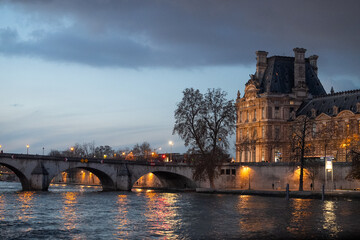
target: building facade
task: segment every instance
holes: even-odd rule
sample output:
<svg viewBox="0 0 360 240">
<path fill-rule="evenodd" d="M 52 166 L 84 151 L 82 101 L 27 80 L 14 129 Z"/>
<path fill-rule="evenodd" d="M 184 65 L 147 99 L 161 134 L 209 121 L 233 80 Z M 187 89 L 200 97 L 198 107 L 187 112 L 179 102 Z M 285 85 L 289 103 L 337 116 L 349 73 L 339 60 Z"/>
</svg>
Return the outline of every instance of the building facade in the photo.
<svg viewBox="0 0 360 240">
<path fill-rule="evenodd" d="M 312 132 L 308 134 L 307 141 L 311 150 L 307 151 L 307 157 L 332 156 L 339 161 L 347 161 L 347 149 L 350 145 L 349 141 L 356 141 L 356 137 L 360 130 L 360 90 L 336 93 L 332 90 L 330 94 L 326 93 L 317 75 L 318 71 L 317 62 L 318 56 L 313 55 L 305 59 L 306 48 L 294 48 L 294 57 L 278 56 L 267 57 L 268 53 L 264 51 L 256 51 L 257 60 L 256 71 L 245 85 L 245 92 L 242 97 L 239 91 L 236 101 L 237 120 L 236 125 L 236 162 L 272 162 L 291 161 L 294 150 L 291 144 L 291 130 L 295 122 L 304 117 L 309 118 L 308 126 Z M 331 136 L 325 134 L 325 129 L 331 127 L 337 130 Z M 324 137 L 336 139 L 330 143 L 325 141 Z"/>
</svg>

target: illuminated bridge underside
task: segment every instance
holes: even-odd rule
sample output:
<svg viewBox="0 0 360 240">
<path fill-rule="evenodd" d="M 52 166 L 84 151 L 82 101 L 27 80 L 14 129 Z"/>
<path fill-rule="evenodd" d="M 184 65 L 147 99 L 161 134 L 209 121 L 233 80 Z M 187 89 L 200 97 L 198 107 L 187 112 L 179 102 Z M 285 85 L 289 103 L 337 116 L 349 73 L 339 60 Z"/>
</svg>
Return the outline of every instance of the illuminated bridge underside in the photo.
<svg viewBox="0 0 360 240">
<path fill-rule="evenodd" d="M 146 174 L 152 173 L 160 180 L 162 187 L 168 188 L 189 189 L 194 189 L 206 183 L 193 182 L 193 173 L 192 168 L 184 164 L 155 164 L 113 160 L 89 159 L 54 157 L 32 155 L 10 154 L 0 154 L 0 165 L 4 165 L 15 173 L 21 182 L 23 190 L 40 190 L 44 191 L 48 190 L 51 180 L 56 176 L 65 171 L 76 168 L 87 170 L 98 177 L 102 185 L 104 191 L 110 191 L 123 190 L 127 191 L 131 190 L 136 181 Z"/>
</svg>

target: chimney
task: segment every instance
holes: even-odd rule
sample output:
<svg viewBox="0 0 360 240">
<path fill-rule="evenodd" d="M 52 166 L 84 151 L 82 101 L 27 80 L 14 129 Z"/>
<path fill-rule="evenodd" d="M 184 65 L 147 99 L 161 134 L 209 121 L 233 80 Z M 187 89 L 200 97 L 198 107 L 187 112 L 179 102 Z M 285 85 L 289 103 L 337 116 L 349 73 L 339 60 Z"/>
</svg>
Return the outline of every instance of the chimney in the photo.
<svg viewBox="0 0 360 240">
<path fill-rule="evenodd" d="M 256 69 L 256 75 L 257 79 L 261 80 L 263 78 L 265 71 L 267 67 L 267 56 L 268 52 L 264 51 L 256 51 L 257 60 Z"/>
<path fill-rule="evenodd" d="M 313 55 L 309 57 L 310 64 L 312 67 L 316 75 L 318 74 L 318 70 L 317 63 L 318 56 L 317 55 Z"/>
<path fill-rule="evenodd" d="M 302 48 L 294 48 L 293 50 L 295 54 L 294 69 L 294 87 L 297 88 L 301 88 L 306 86 L 305 83 L 305 55 L 306 49 Z"/>
</svg>

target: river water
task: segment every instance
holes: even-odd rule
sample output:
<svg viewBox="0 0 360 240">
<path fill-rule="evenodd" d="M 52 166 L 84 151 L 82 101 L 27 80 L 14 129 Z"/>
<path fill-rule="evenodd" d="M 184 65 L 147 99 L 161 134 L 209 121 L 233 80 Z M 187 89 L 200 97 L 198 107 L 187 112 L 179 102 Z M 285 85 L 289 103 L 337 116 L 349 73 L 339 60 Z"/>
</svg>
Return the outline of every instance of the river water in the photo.
<svg viewBox="0 0 360 240">
<path fill-rule="evenodd" d="M 22 192 L 20 184 L 0 182 L 0 239 L 157 239 L 265 239 L 340 239 L 360 236 L 360 201 L 325 201 L 309 199 L 291 199 L 287 201 L 283 198 L 237 195 L 225 195 L 186 193 L 171 193 L 144 191 L 140 192 L 101 192 L 101 187 L 91 186 L 78 186 L 52 185 L 48 192 Z"/>
</svg>

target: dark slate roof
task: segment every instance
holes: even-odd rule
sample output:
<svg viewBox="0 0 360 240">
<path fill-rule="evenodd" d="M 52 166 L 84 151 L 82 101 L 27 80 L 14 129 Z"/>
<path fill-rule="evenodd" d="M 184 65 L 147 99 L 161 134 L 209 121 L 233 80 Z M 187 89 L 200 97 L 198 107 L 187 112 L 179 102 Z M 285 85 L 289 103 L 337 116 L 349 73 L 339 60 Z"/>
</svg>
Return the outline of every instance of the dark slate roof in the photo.
<svg viewBox="0 0 360 240">
<path fill-rule="evenodd" d="M 260 93 L 264 93 L 270 84 L 270 92 L 275 93 L 291 93 L 294 86 L 294 57 L 274 56 L 267 59 L 267 68 L 265 71 L 263 79 L 260 79 Z M 323 87 L 320 81 L 314 71 L 307 58 L 305 60 L 305 73 L 306 83 L 309 89 L 309 91 L 313 96 L 317 96 L 327 94 Z"/>
<path fill-rule="evenodd" d="M 314 109 L 316 110 L 316 116 L 322 113 L 324 113 L 330 116 L 334 116 L 333 110 L 333 106 L 338 106 L 338 113 L 344 110 L 349 110 L 353 112 L 353 113 L 357 113 L 357 109 L 356 105 L 360 102 L 360 89 L 356 90 L 335 93 L 317 97 L 313 99 L 303 103 L 299 108 L 296 115 L 306 115 L 311 116 L 311 110 Z"/>
</svg>

